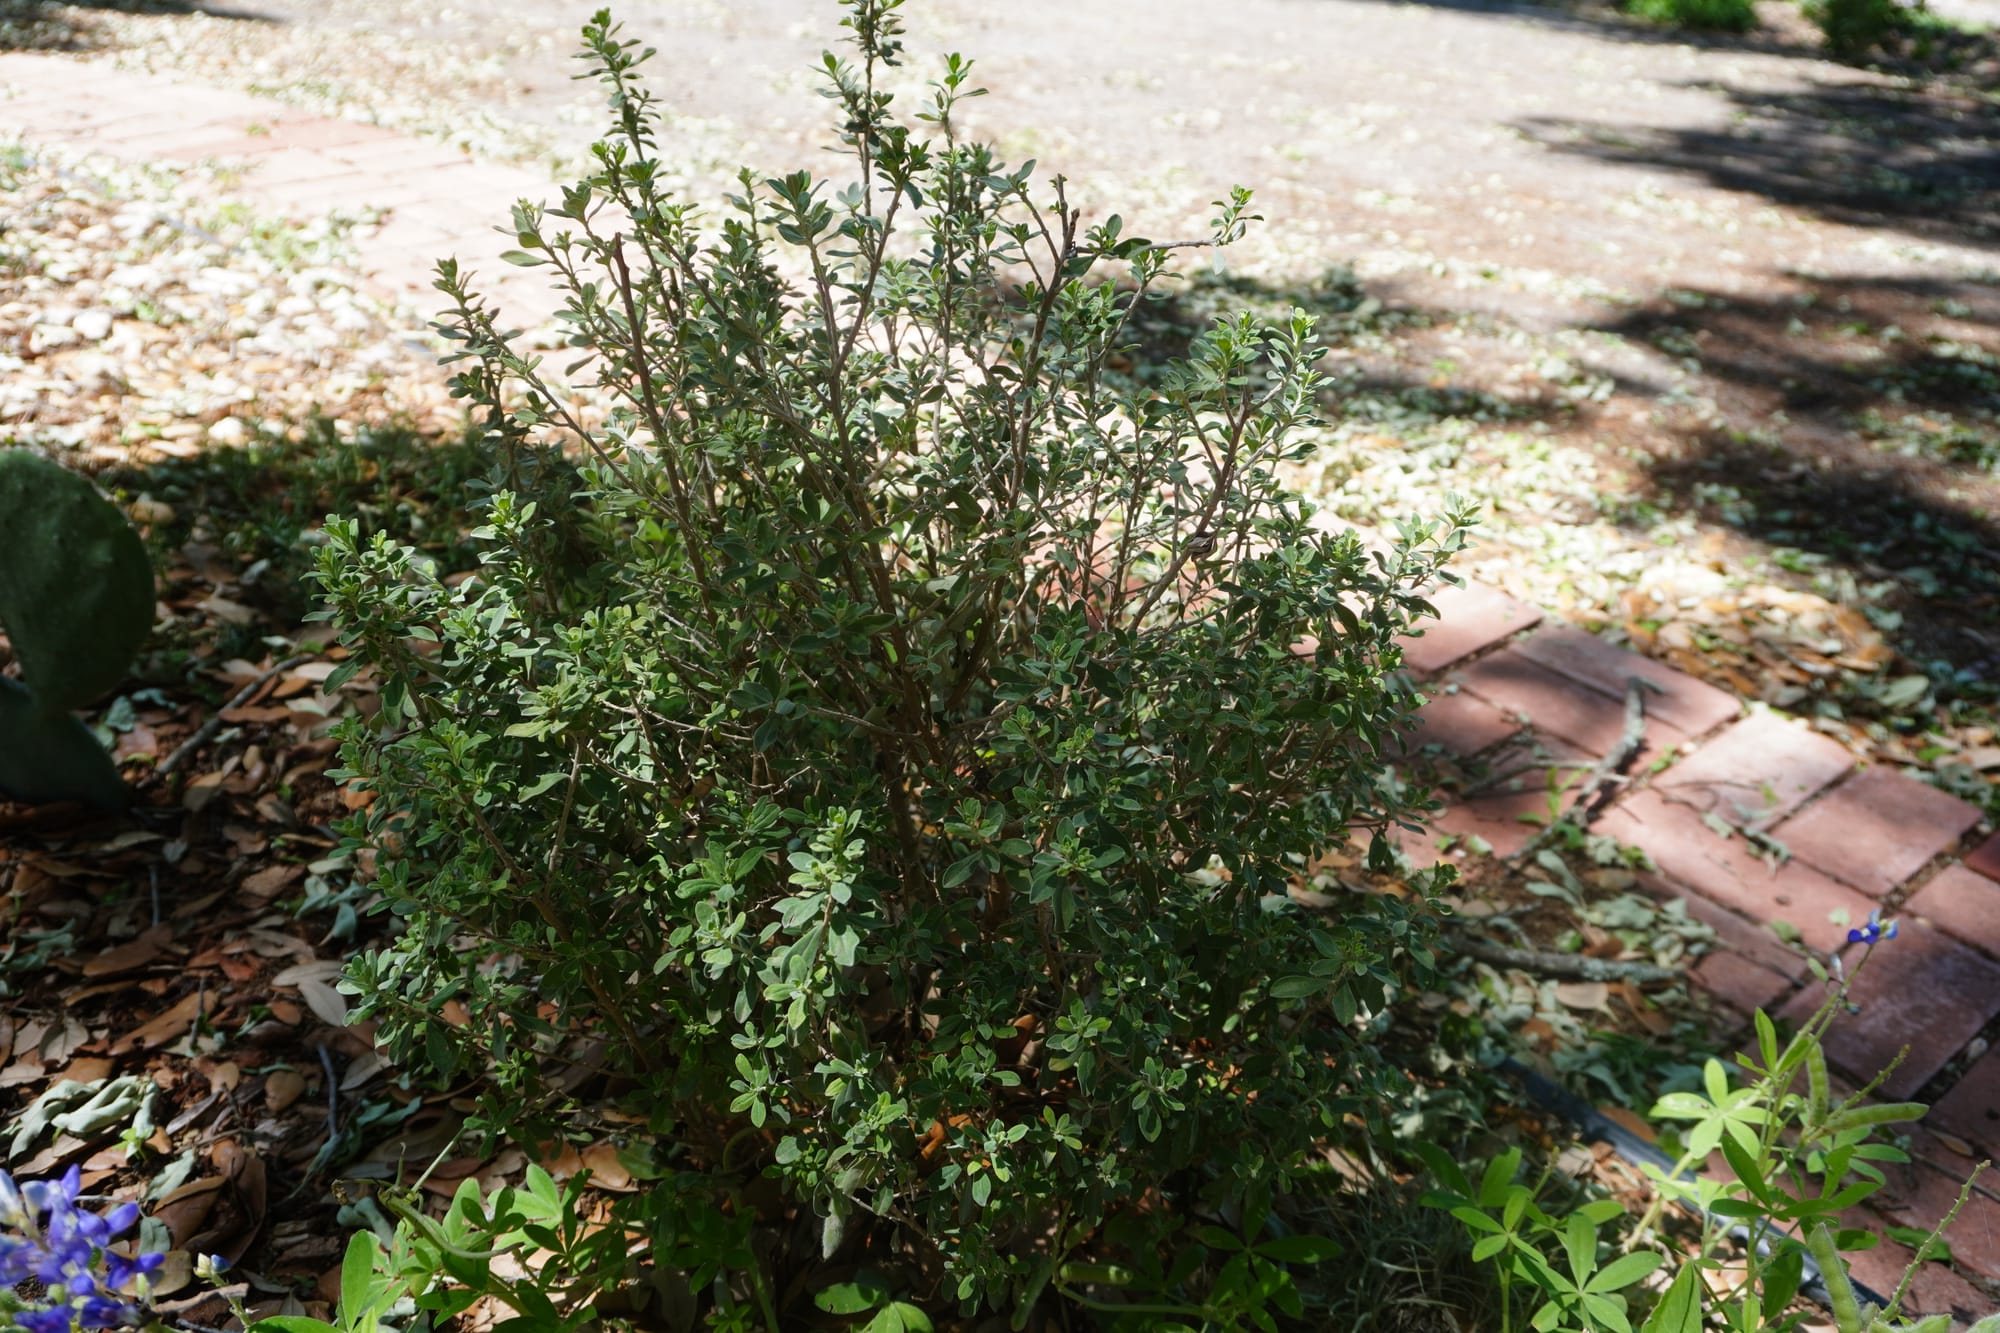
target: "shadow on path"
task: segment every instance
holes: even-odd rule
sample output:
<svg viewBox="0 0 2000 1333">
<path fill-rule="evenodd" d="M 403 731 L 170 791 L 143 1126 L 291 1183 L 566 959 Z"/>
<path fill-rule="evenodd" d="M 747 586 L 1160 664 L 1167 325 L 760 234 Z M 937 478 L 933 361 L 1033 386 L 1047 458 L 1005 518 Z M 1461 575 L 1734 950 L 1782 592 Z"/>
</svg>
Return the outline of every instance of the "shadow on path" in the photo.
<svg viewBox="0 0 2000 1333">
<path fill-rule="evenodd" d="M 2000 320 L 2000 289 L 1982 282 L 1877 278 L 1797 280 L 1796 293 L 1757 300 L 1681 292 L 1594 328 L 1678 357 L 1718 410 L 1709 420 L 1677 420 L 1642 462 L 1662 509 L 1689 511 L 1767 547 L 1782 566 L 1798 572 L 1845 570 L 1865 590 L 1896 649 L 1917 663 L 1946 665 L 1957 677 L 1951 688 L 2000 690 L 2000 362 L 1989 336 Z"/>
<path fill-rule="evenodd" d="M 1934 84 L 1909 88 L 1821 82 L 1803 91 L 1785 92 L 1713 86 L 1734 108 L 1726 128 L 1618 126 L 1539 118 L 1515 126 L 1551 150 L 1627 165 L 1666 168 L 1842 223 L 1877 226 L 1887 221 L 1919 234 L 1974 243 L 1992 240 L 2000 223 L 2000 106 Z"/>
<path fill-rule="evenodd" d="M 1673 28 L 1631 17 L 1606 4 L 1551 5 L 1524 0 L 1368 0 L 1393 6 L 1420 6 L 1462 14 L 1508 20 L 1557 31 L 1631 43 L 1824 60 L 1827 53 L 1817 44 L 1802 44 L 1767 29 L 1738 32 Z"/>
<path fill-rule="evenodd" d="M 58 3 L 53 0 L 0 0 L 0 51 L 73 52 L 93 50 L 106 41 L 93 14 L 107 12 L 185 16 L 200 14 L 223 19 L 265 22 L 279 21 L 268 15 L 224 3 L 199 3 L 194 0 L 73 0 L 69 3 Z"/>
</svg>

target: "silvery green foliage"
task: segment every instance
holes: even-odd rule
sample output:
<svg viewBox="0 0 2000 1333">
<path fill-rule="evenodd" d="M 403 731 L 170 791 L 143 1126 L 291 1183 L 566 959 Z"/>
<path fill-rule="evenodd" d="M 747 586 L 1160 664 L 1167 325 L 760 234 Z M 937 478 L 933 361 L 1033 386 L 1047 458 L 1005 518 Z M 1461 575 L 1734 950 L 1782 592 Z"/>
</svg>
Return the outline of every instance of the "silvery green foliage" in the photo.
<svg viewBox="0 0 2000 1333">
<path fill-rule="evenodd" d="M 562 284 L 571 343 L 616 410 L 596 424 L 509 338 L 454 264 L 440 266 L 463 395 L 482 408 L 507 486 L 491 501 L 478 577 L 448 586 L 408 550 L 334 523 L 318 569 L 347 644 L 381 676 L 381 716 L 345 736 L 356 780 L 378 792 L 362 834 L 383 849 L 381 889 L 407 933 L 354 965 L 350 979 L 393 1051 L 440 1073 L 491 1062 L 502 1124 L 579 1126 L 608 1101 L 639 1117 L 681 1189 L 725 1200 L 775 1177 L 795 1211 L 755 1262 L 800 1265 L 864 1244 L 943 1277 L 945 1297 L 1025 1306 L 1115 1211 L 1148 1197 L 1151 1221 L 1261 1214 L 1315 1139 L 1383 1112 L 1404 1080 L 1367 1047 L 1389 999 L 1431 960 L 1423 899 L 1362 895 L 1309 919 L 1289 909 L 1286 884 L 1328 847 L 1414 817 L 1416 798 L 1382 777 L 1415 702 L 1392 668 L 1465 516 L 1403 526 L 1373 551 L 1282 484 L 1322 392 L 1310 320 L 1222 319 L 1164 374 L 1142 382 L 1109 372 L 1131 310 L 1166 282 L 1171 249 L 1130 235 L 1116 216 L 1087 228 L 1064 192 L 957 132 L 970 66 L 952 57 L 912 122 L 898 120 L 877 78 L 901 57 L 895 0 L 849 0 L 854 62 L 825 58 L 848 178 L 753 177 L 715 214 L 663 193 L 644 57 L 603 14 L 586 29 L 586 59 L 609 93 L 617 126 L 559 207 L 516 209 L 517 255 Z M 639 1204 L 661 1247 L 689 1215 L 662 1189 Z M 1212 242 L 1228 243 L 1249 219 L 1243 192 L 1223 204 Z"/>
</svg>

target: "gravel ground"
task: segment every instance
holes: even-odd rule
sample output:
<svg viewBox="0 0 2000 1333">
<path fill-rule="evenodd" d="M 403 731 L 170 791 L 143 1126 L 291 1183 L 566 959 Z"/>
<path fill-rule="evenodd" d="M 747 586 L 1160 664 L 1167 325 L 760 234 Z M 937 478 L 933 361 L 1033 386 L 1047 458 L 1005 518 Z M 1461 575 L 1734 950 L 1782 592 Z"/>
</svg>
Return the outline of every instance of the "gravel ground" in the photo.
<svg viewBox="0 0 2000 1333">
<path fill-rule="evenodd" d="M 272 223 L 226 201 L 226 184 L 209 168 L 135 170 L 15 144 L 0 144 L 0 194 L 9 201 L 0 223 L 0 423 L 18 440 L 72 453 L 85 467 L 193 454 L 209 444 L 240 445 L 261 429 L 291 430 L 316 411 L 349 420 L 399 419 L 442 429 L 456 415 L 431 349 L 406 313 L 385 308 L 355 289 L 350 238 L 360 219 L 331 216 L 301 227 Z"/>
</svg>

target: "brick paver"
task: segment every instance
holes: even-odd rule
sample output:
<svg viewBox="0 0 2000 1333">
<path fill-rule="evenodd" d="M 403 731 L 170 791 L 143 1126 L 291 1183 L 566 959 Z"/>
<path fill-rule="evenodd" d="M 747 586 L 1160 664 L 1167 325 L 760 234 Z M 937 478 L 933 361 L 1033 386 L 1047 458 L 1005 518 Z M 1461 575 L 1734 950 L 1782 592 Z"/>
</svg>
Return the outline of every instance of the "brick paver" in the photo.
<svg viewBox="0 0 2000 1333">
<path fill-rule="evenodd" d="M 1441 672 L 1452 665 L 1541 621 L 1541 610 L 1479 582 L 1436 589 L 1428 599 L 1438 612 L 1438 620 L 1424 623 L 1422 635 L 1399 639 L 1407 667 L 1425 675 Z"/>
<path fill-rule="evenodd" d="M 1766 713 L 1740 719 L 1655 780 L 1653 788 L 1704 812 L 1714 812 L 1738 826 L 1763 827 L 1787 815 L 1854 767 L 1854 759 L 1842 745 L 1797 723 Z"/>
<path fill-rule="evenodd" d="M 1945 1265 L 1935 1262 L 1924 1264 L 1914 1278 L 1901 1308 L 1904 1316 L 1949 1315 L 1955 1319 L 1954 1333 L 1992 1311 L 1993 1302 Z M 1886 1239 L 1870 1249 L 1848 1252 L 1844 1255 L 1855 1278 L 1886 1298 L 1896 1290 L 1913 1255 L 1911 1248 Z M 1854 1217 L 1853 1221 L 1865 1226 L 1866 1217 Z"/>
<path fill-rule="evenodd" d="M 1740 956 L 1768 972 L 1785 977 L 1795 984 L 1805 978 L 1809 971 L 1805 955 L 1784 943 L 1768 925 L 1726 908 L 1657 875 L 1648 873 L 1638 876 L 1639 887 L 1661 901 L 1679 900 L 1685 904 L 1688 916 L 1714 930 L 1718 947 Z"/>
<path fill-rule="evenodd" d="M 2000 833 L 1996 833 L 1987 839 L 1965 857 L 1964 863 L 1968 868 L 1989 878 L 2000 882 Z"/>
<path fill-rule="evenodd" d="M 1434 745 L 1452 756 L 1467 757 L 1488 750 L 1518 733 L 1522 725 L 1492 705 L 1464 691 L 1438 691 L 1419 709 L 1411 741 L 1414 746 Z"/>
<path fill-rule="evenodd" d="M 1921 1160 L 1890 1167 L 1884 1187 L 1870 1202 L 1870 1209 L 1900 1226 L 1928 1231 L 1952 1211 L 1967 1173 L 1949 1173 Z M 2000 1279 L 2000 1201 L 1976 1191 L 1970 1195 L 1943 1236 L 1951 1246 L 1954 1265 L 1988 1279 Z"/>
<path fill-rule="evenodd" d="M 1884 895 L 1960 840 L 1981 818 L 1978 808 L 1892 769 L 1873 768 L 1860 772 L 1778 827 L 1775 835 L 1796 858 L 1876 897 Z"/>
<path fill-rule="evenodd" d="M 2000 884 L 1957 864 L 1944 867 L 1911 896 L 1906 906 L 1908 913 L 1922 917 L 1946 932 L 1996 958 L 2000 958 Z"/>
<path fill-rule="evenodd" d="M 1794 981 L 1792 977 L 1770 969 L 1733 950 L 1717 949 L 1705 955 L 1694 967 L 1692 974 L 1698 985 L 1745 1018 L 1757 1009 L 1770 1010 L 1791 991 Z"/>
<path fill-rule="evenodd" d="M 1860 1012 L 1841 1016 L 1830 1028 L 1824 1042 L 1829 1062 L 1857 1081 L 1870 1080 L 1907 1046 L 1908 1056 L 1882 1086 L 1881 1095 L 1892 1099 L 1909 1098 L 1964 1049 L 1986 1023 L 2000 1013 L 2000 966 L 1933 928 L 1906 919 L 1897 938 L 1877 948 L 1851 985 L 1849 1000 Z M 1782 1013 L 1795 1024 L 1808 1016 L 1823 998 L 1816 987 L 1802 991 Z M 1854 945 L 1843 956 L 1850 968 L 1858 961 L 1861 949 Z"/>
<path fill-rule="evenodd" d="M 1727 693 L 1657 662 L 1613 646 L 1577 628 L 1565 625 L 1545 627 L 1521 640 L 1516 649 L 1531 661 L 1620 701 L 1626 697 L 1629 679 L 1635 676 L 1659 688 L 1645 697 L 1648 720 L 1667 723 L 1689 736 L 1697 736 L 1738 715 L 1742 704 Z"/>
<path fill-rule="evenodd" d="M 1598 830 L 1644 850 L 1669 880 L 1757 921 L 1782 921 L 1797 929 L 1807 945 L 1823 952 L 1841 947 L 1850 926 L 1864 922 L 1873 906 L 1868 899 L 1794 859 L 1774 866 L 1749 845 L 1741 833 L 1725 838 L 1708 825 L 1699 812 L 1649 791 L 1637 794 L 1609 810 L 1597 823 Z"/>
<path fill-rule="evenodd" d="M 1446 679 L 1508 712 L 1533 718 L 1537 730 L 1574 745 L 1593 757 L 1601 757 L 1616 748 L 1625 729 L 1624 699 L 1578 686 L 1576 682 L 1525 657 L 1517 648 L 1508 646 L 1450 674 Z M 1649 719 L 1638 765 L 1645 765 L 1686 740 L 1686 734 L 1671 724 Z"/>
<path fill-rule="evenodd" d="M 1988 1051 L 1972 1064 L 1956 1085 L 1937 1102 L 1925 1122 L 1968 1141 L 1978 1152 L 2000 1159 L 2000 1049 Z"/>
</svg>

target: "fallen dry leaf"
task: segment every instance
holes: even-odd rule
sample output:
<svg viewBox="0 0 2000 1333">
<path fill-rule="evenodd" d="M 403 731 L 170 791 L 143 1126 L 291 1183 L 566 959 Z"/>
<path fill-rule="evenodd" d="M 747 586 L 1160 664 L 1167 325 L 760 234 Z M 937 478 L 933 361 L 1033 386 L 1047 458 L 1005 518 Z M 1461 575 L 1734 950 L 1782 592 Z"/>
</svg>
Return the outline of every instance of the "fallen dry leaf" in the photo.
<svg viewBox="0 0 2000 1333">
<path fill-rule="evenodd" d="M 617 1148 L 609 1142 L 601 1142 L 584 1149 L 580 1155 L 582 1165 L 591 1171 L 590 1184 L 594 1187 L 615 1192 L 626 1192 L 635 1188 L 631 1173 L 620 1159 Z"/>
<path fill-rule="evenodd" d="M 1600 1010 L 1607 1009 L 1610 992 L 1608 984 L 1600 982 L 1561 982 L 1554 986 L 1554 997 L 1566 1007 L 1574 1009 Z"/>
<path fill-rule="evenodd" d="M 156 962 L 175 935 L 170 924 L 162 924 L 153 927 L 127 942 L 104 951 L 83 964 L 83 975 L 90 978 L 114 976 L 138 970 Z"/>
<path fill-rule="evenodd" d="M 247 876 L 239 886 L 240 892 L 260 903 L 267 902 L 303 878 L 305 868 L 301 866 L 280 864 L 266 867 Z"/>
<path fill-rule="evenodd" d="M 301 997 L 317 1018 L 331 1027 L 344 1027 L 347 1022 L 347 999 L 325 981 L 307 978 L 298 981 L 296 985 Z"/>
<path fill-rule="evenodd" d="M 267 1108 L 274 1114 L 283 1111 L 296 1102 L 305 1094 L 307 1087 L 305 1078 L 295 1070 L 282 1069 L 273 1072 L 265 1079 L 264 1096 Z"/>
<path fill-rule="evenodd" d="M 172 1007 L 115 1041 L 110 1048 L 110 1054 L 119 1055 L 156 1048 L 186 1033 L 193 1025 L 197 1017 L 205 1013 L 210 1006 L 205 992 L 197 991 L 186 996 Z"/>
<path fill-rule="evenodd" d="M 221 792 L 225 775 L 218 773 L 208 773 L 195 778 L 187 785 L 182 798 L 183 807 L 191 813 L 197 813 L 208 806 Z"/>
</svg>

